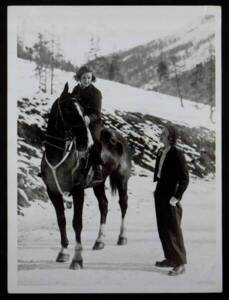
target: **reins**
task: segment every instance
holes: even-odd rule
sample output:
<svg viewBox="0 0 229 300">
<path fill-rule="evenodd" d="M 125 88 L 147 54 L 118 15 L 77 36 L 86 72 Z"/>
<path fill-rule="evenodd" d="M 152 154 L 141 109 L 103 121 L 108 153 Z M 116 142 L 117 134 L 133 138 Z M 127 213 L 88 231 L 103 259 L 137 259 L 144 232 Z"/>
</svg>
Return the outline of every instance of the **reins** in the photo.
<svg viewBox="0 0 229 300">
<path fill-rule="evenodd" d="M 46 133 L 45 135 L 46 137 L 60 141 L 64 141 L 66 144 L 66 141 L 71 140 L 70 138 L 62 138 L 53 136 Z M 57 149 L 61 150 L 65 150 L 65 148 L 61 147 L 49 142 L 46 140 L 41 143 L 46 144 L 47 144 L 56 148 Z"/>
<path fill-rule="evenodd" d="M 46 141 L 46 140 L 41 143 L 46 144 L 47 144 L 54 147 L 55 148 L 63 151 L 64 150 L 66 149 L 61 147 L 60 147 L 56 145 Z M 67 149 L 67 151 L 68 151 L 68 150 Z"/>
<path fill-rule="evenodd" d="M 47 136 L 49 138 L 55 139 L 61 141 L 65 141 L 69 139 L 65 138 L 62 138 L 53 136 L 46 133 L 45 136 Z"/>
</svg>

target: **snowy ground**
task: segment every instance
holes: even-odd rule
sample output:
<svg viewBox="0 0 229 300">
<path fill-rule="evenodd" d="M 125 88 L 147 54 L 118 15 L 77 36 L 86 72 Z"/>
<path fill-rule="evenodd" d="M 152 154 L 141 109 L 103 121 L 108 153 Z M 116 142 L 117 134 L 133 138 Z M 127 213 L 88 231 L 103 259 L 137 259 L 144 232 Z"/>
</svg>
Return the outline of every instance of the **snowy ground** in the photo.
<svg viewBox="0 0 229 300">
<path fill-rule="evenodd" d="M 128 237 L 128 244 L 124 246 L 116 246 L 120 223 L 120 212 L 117 198 L 111 196 L 108 188 L 107 193 L 109 200 L 109 208 L 106 231 L 106 247 L 100 251 L 92 251 L 92 247 L 97 235 L 99 220 L 99 212 L 96 200 L 91 190 L 87 190 L 84 209 L 84 225 L 82 237 L 83 247 L 84 269 L 75 271 L 69 269 L 69 263 L 59 263 L 55 262 L 56 257 L 59 250 L 59 234 L 53 207 L 50 203 L 39 202 L 24 210 L 25 216 L 18 219 L 18 284 L 17 291 L 25 292 L 86 293 L 143 293 L 166 292 L 216 292 L 221 290 L 221 256 L 217 232 L 218 228 L 216 202 L 216 187 L 215 180 L 196 180 L 192 179 L 182 201 L 184 212 L 182 224 L 188 259 L 186 273 L 178 277 L 171 277 L 167 275 L 168 270 L 155 268 L 154 262 L 163 258 L 161 246 L 157 232 L 153 196 L 152 173 L 138 168 L 135 176 L 131 177 L 129 184 L 129 206 L 126 217 Z M 73 211 L 66 208 L 67 224 L 70 243 L 69 250 L 72 256 L 74 245 L 74 234 L 71 224 Z"/>
</svg>

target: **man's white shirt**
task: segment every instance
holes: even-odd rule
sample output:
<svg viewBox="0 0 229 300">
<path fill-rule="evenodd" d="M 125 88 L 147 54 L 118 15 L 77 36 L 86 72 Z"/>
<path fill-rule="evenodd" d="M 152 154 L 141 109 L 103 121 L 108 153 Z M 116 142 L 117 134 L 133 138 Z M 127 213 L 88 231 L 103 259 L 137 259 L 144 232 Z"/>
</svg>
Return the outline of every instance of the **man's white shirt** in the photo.
<svg viewBox="0 0 229 300">
<path fill-rule="evenodd" d="M 159 167 L 157 177 L 160 178 L 161 176 L 161 172 L 163 164 L 167 154 L 171 147 L 170 145 L 164 149 L 162 154 L 160 158 L 159 165 Z"/>
</svg>

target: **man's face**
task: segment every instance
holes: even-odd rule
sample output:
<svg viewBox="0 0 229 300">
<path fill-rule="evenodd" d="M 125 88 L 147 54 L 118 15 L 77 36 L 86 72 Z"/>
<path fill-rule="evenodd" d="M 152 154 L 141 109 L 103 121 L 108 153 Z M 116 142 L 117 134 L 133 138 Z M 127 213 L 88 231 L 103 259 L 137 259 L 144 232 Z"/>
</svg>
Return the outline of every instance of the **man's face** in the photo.
<svg viewBox="0 0 229 300">
<path fill-rule="evenodd" d="M 160 142 L 166 146 L 169 144 L 169 140 L 168 139 L 169 133 L 167 129 L 167 128 L 164 127 L 162 130 L 160 137 Z"/>
<path fill-rule="evenodd" d="M 88 73 L 84 73 L 81 77 L 81 85 L 83 88 L 87 87 L 91 84 L 92 80 L 92 73 L 90 72 L 86 72 Z"/>
</svg>

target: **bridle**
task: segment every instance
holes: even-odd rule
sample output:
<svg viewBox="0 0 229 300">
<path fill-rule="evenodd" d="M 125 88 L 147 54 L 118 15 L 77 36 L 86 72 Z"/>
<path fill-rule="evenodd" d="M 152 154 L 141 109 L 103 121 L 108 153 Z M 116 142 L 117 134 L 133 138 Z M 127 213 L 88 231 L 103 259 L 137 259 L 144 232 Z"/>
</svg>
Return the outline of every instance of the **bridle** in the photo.
<svg viewBox="0 0 229 300">
<path fill-rule="evenodd" d="M 72 133 L 72 128 L 69 128 L 67 125 L 65 120 L 64 119 L 63 113 L 61 109 L 60 102 L 60 98 L 58 98 L 57 101 L 57 110 L 56 125 L 57 128 L 58 113 L 59 114 L 63 125 L 65 134 L 65 138 L 62 138 L 58 137 L 45 133 L 45 135 L 47 138 L 59 141 L 62 141 L 66 143 L 67 141 L 71 141 L 74 139 Z M 62 147 L 58 146 L 53 143 L 50 142 L 45 139 L 42 143 L 45 144 L 47 144 L 59 150 L 67 152 L 70 152 L 69 147 L 66 149 Z M 74 97 L 72 97 L 72 100 L 76 102 L 77 102 L 77 99 Z M 83 125 L 77 125 L 73 127 L 83 127 Z M 64 99 L 66 100 L 62 100 L 62 104 L 65 101 L 69 101 L 69 99 Z M 70 143 L 69 144 L 70 146 Z"/>
</svg>

